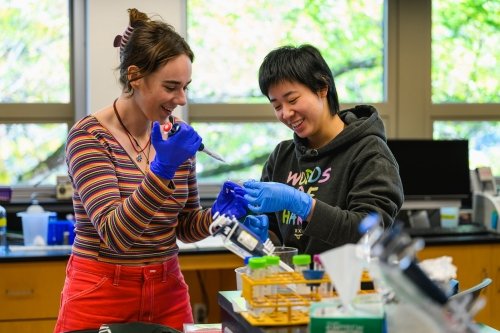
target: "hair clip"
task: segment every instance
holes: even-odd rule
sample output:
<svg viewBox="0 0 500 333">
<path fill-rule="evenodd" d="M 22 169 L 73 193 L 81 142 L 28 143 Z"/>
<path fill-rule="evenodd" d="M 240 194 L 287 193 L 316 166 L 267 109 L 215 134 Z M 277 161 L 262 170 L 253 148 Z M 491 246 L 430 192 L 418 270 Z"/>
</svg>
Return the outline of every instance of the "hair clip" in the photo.
<svg viewBox="0 0 500 333">
<path fill-rule="evenodd" d="M 124 48 L 128 42 L 129 39 L 134 29 L 133 27 L 129 25 L 122 35 L 117 35 L 114 40 L 113 45 L 115 47 L 120 47 L 120 51 L 123 51 Z"/>
<path fill-rule="evenodd" d="M 113 42 L 113 46 L 115 47 L 119 47 L 121 43 L 122 37 L 121 35 L 117 35 L 114 40 Z"/>
<path fill-rule="evenodd" d="M 132 33 L 134 29 L 134 28 L 130 26 L 129 25 L 123 34 L 121 39 L 120 48 L 122 49 L 125 47 L 129 40 L 130 36 Z"/>
</svg>

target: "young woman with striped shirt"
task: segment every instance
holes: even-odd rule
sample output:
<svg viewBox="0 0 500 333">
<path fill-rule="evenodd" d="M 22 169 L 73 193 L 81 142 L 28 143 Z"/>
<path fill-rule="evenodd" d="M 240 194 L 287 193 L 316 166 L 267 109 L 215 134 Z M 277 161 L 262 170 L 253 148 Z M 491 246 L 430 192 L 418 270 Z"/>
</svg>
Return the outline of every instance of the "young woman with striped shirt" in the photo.
<svg viewBox="0 0 500 333">
<path fill-rule="evenodd" d="M 66 156 L 70 176 L 74 189 L 73 203 L 76 221 L 75 228 L 76 236 L 67 270 L 55 332 L 64 332 L 86 329 L 98 329 L 101 324 L 132 322 L 136 321 L 162 324 L 181 330 L 184 323 L 193 322 L 188 289 L 179 267 L 177 239 L 188 243 L 197 241 L 209 236 L 209 227 L 215 212 L 233 215 L 240 219 L 246 212 L 246 204 L 241 187 L 231 182 L 225 183 L 212 208 L 201 209 L 197 187 L 195 154 L 203 141 L 191 126 L 177 119 L 180 124 L 178 131 L 166 139 L 161 128 L 177 106 L 186 104 L 186 90 L 191 80 L 191 66 L 194 56 L 188 44 L 171 26 L 161 21 L 152 20 L 136 9 L 129 9 L 130 24 L 122 36 L 117 36 L 114 45 L 120 49 L 120 82 L 123 88 L 122 94 L 107 107 L 83 118 L 74 125 L 68 134 Z"/>
</svg>

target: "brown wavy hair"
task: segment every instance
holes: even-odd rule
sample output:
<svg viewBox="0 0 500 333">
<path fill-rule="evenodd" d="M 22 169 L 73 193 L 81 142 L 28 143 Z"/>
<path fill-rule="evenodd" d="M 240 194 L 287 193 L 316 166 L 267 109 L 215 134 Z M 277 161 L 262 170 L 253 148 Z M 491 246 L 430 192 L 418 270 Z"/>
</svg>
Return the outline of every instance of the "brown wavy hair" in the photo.
<svg viewBox="0 0 500 333">
<path fill-rule="evenodd" d="M 154 72 L 160 67 L 167 63 L 171 59 L 182 54 L 187 55 L 192 62 L 194 59 L 194 55 L 190 47 L 183 37 L 180 36 L 170 24 L 159 20 L 152 20 L 145 14 L 134 8 L 128 9 L 129 17 L 129 25 L 133 30 L 126 43 L 120 50 L 120 64 L 117 69 L 120 71 L 119 81 L 124 91 L 133 95 L 133 89 L 130 82 L 144 77 Z M 128 68 L 133 65 L 139 68 L 136 74 L 132 80 L 128 80 Z"/>
</svg>

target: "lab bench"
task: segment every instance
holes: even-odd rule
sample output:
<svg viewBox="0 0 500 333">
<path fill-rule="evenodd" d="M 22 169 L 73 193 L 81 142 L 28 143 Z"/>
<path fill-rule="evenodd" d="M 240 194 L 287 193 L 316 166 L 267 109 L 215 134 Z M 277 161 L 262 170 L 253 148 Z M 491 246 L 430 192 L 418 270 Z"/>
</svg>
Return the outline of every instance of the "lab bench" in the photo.
<svg viewBox="0 0 500 333">
<path fill-rule="evenodd" d="M 52 332 L 57 315 L 60 296 L 65 276 L 66 263 L 70 253 L 69 247 L 56 247 L 50 249 L 22 251 L 19 247 L 7 255 L 0 255 L 0 332 Z M 453 263 L 457 268 L 457 278 L 460 282 L 460 289 L 464 290 L 478 283 L 485 277 L 493 278 L 493 283 L 486 289 L 484 294 L 487 298 L 487 304 L 476 317 L 477 321 L 495 328 L 500 328 L 500 318 L 494 310 L 500 308 L 500 234 L 487 235 L 434 237 L 424 238 L 427 246 L 417 254 L 420 260 L 448 255 L 453 258 Z M 202 245 L 181 245 L 179 257 L 180 265 L 189 288 L 192 305 L 199 303 L 207 305 L 208 311 L 207 322 L 214 323 L 221 322 L 221 313 L 218 301 L 218 293 L 222 290 L 236 290 L 236 282 L 234 268 L 242 266 L 242 259 L 215 243 Z M 218 239 L 210 237 L 209 242 Z"/>
<path fill-rule="evenodd" d="M 477 322 L 483 323 L 496 329 L 500 329 L 500 316 L 498 316 L 498 310 L 500 307 L 500 235 L 497 234 L 493 235 L 469 236 L 443 237 L 424 238 L 426 245 L 424 249 L 417 253 L 418 260 L 422 260 L 444 256 L 448 256 L 452 258 L 452 262 L 457 268 L 457 279 L 459 282 L 459 289 L 464 290 L 474 286 L 487 277 L 493 279 L 492 284 L 487 287 L 483 293 L 487 302 L 485 307 L 479 312 L 475 318 Z"/>
<path fill-rule="evenodd" d="M 218 300 L 221 311 L 222 332 L 229 332 L 262 333 L 309 333 L 309 325 L 272 326 L 251 326 L 248 322 L 238 311 L 245 309 L 245 301 L 241 296 L 241 291 L 222 291 L 218 293 Z M 415 324 L 414 330 L 410 329 L 408 324 L 399 324 L 396 322 L 403 322 L 408 319 L 397 315 L 397 307 L 400 306 L 395 304 L 386 306 L 387 333 L 398 333 L 402 331 L 396 328 L 405 327 L 404 333 L 419 333 L 423 330 Z M 497 332 L 496 330 L 487 325 L 479 324 L 479 333 L 490 333 Z"/>
<path fill-rule="evenodd" d="M 0 332 L 52 333 L 55 325 L 60 301 L 60 295 L 64 284 L 66 264 L 71 251 L 69 246 L 43 247 L 37 250 L 32 248 L 24 250 L 20 247 L 13 246 L 9 254 L 0 253 Z M 179 258 L 180 265 L 189 289 L 192 307 L 196 304 L 205 304 L 207 309 L 207 322 L 220 322 L 219 308 L 217 302 L 217 294 L 219 290 L 236 289 L 236 282 L 234 272 L 235 267 L 242 266 L 243 260 L 227 250 L 215 239 L 211 237 L 198 245 L 181 244 Z"/>
</svg>

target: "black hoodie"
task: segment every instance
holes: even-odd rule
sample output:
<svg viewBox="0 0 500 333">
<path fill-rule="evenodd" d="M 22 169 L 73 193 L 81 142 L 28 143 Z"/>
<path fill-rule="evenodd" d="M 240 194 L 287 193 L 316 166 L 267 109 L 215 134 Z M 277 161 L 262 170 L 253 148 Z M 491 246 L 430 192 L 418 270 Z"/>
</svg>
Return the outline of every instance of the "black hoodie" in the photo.
<svg viewBox="0 0 500 333">
<path fill-rule="evenodd" d="M 361 236 L 358 230 L 359 223 L 365 215 L 371 212 L 378 212 L 382 216 L 385 227 L 391 226 L 403 202 L 403 190 L 397 163 L 386 143 L 384 126 L 375 108 L 367 105 L 359 105 L 352 109 L 341 111 L 339 115 L 346 125 L 343 131 L 328 144 L 318 149 L 311 149 L 306 146 L 307 141 L 295 135 L 293 140 L 287 140 L 278 144 L 265 163 L 261 180 L 284 183 L 310 194 L 316 201 L 314 212 L 310 221 L 303 221 L 290 211 L 280 211 L 270 215 L 270 228 L 280 239 L 284 245 L 297 247 L 300 253 L 316 254 L 344 244 L 357 242 Z"/>
</svg>

